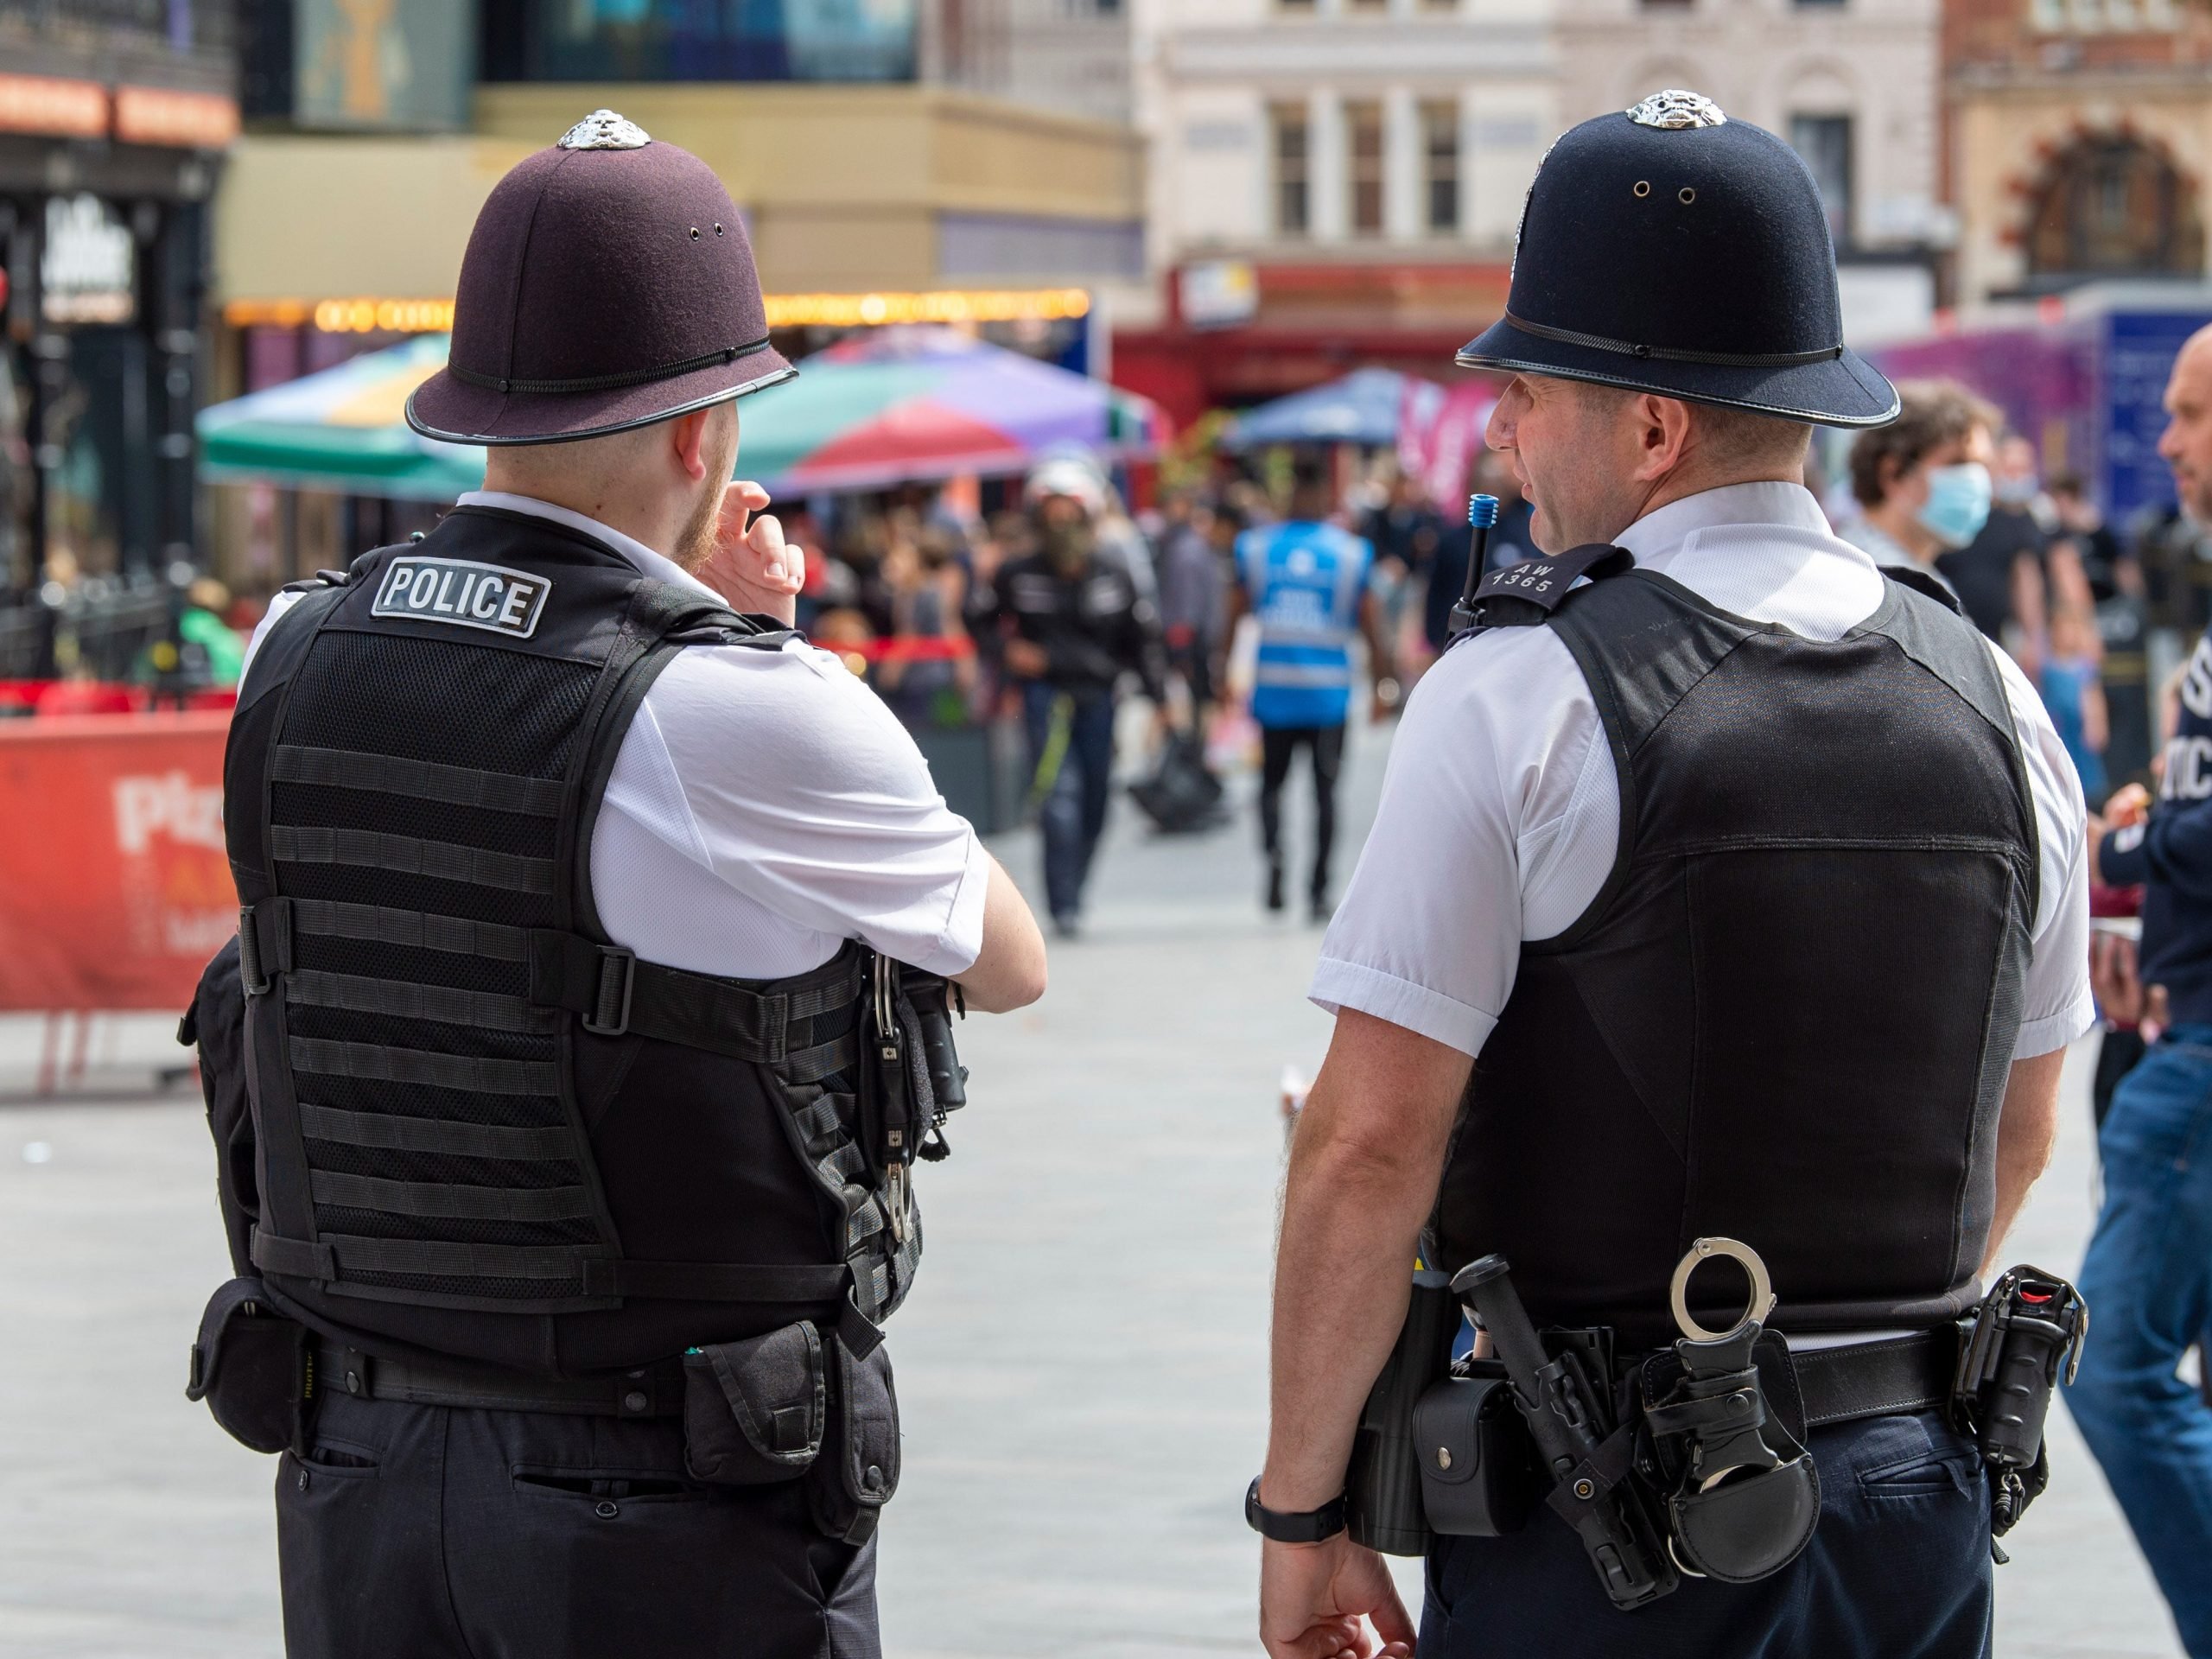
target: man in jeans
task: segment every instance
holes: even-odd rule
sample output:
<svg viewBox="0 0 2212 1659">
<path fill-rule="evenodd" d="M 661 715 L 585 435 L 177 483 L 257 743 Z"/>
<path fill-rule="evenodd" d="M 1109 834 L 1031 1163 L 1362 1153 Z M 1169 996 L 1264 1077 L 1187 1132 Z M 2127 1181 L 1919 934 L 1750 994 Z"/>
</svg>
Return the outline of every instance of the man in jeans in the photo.
<svg viewBox="0 0 2212 1659">
<path fill-rule="evenodd" d="M 1030 487 L 1036 550 L 1002 566 L 979 608 L 978 636 L 987 648 L 998 645 L 1009 683 L 1019 691 L 1044 842 L 1044 873 L 1053 928 L 1063 939 L 1075 937 L 1090 868 L 1106 821 L 1110 796 L 1117 687 L 1123 672 L 1135 672 L 1154 706 L 1164 706 L 1164 677 L 1156 612 L 1126 565 L 1104 556 L 1098 533 L 1106 500 L 1088 469 L 1064 461 L 1040 467 Z"/>
<path fill-rule="evenodd" d="M 2183 1356 L 2212 1325 L 2212 640 L 2200 642 L 2181 685 L 2178 725 L 2166 749 L 2160 803 L 2145 820 L 2139 798 L 2116 800 L 2110 823 L 2090 819 L 2093 879 L 2111 885 L 2145 884 L 2139 978 L 2164 989 L 2171 1023 L 2143 1062 L 2120 1083 L 2100 1135 L 2105 1199 L 2079 1284 L 2094 1322 L 2069 1402 L 2168 1600 L 2186 1649 L 2196 1659 L 2212 1659 L 2212 1407 L 2176 1374 Z M 2175 474 L 2182 507 L 2199 522 L 2212 520 L 2212 327 L 2183 347 L 2164 397 L 2171 421 L 2158 447 Z M 2132 1018 L 2133 976 L 2100 963 L 2109 1012 Z"/>
</svg>

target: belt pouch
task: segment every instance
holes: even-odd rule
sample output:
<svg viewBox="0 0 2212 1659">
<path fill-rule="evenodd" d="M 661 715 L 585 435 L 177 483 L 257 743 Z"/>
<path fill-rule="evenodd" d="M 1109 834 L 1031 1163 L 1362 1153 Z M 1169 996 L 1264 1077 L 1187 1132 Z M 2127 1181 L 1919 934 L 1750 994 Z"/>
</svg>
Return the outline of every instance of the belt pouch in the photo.
<svg viewBox="0 0 2212 1659">
<path fill-rule="evenodd" d="M 1782 1344 L 1749 1323 L 1726 1338 L 1677 1341 L 1674 1355 L 1656 1358 L 1644 1368 L 1645 1427 L 1665 1488 L 1672 1542 L 1679 1563 L 1691 1572 L 1726 1583 L 1751 1583 L 1783 1569 L 1806 1547 L 1818 1522 L 1821 1499 L 1817 1466 L 1802 1444 L 1768 1408 L 1761 1357 L 1778 1358 L 1793 1399 L 1797 1393 Z"/>
<path fill-rule="evenodd" d="M 1467 1368 L 1425 1390 L 1414 1409 L 1412 1438 L 1416 1452 L 1423 1505 L 1430 1531 L 1446 1536 L 1497 1537 L 1518 1532 L 1538 1499 L 1539 1485 L 1535 1447 L 1502 1367 L 1475 1360 Z"/>
<path fill-rule="evenodd" d="M 802 1320 L 761 1336 L 690 1350 L 684 1356 L 683 1409 L 686 1466 L 694 1478 L 715 1484 L 753 1485 L 795 1479 L 813 1464 L 824 1444 L 828 1387 L 823 1343 L 814 1325 Z"/>
<path fill-rule="evenodd" d="M 191 1353 L 187 1398 L 206 1402 L 217 1423 L 240 1443 L 257 1452 L 273 1453 L 300 1444 L 303 1404 L 312 1386 L 308 1331 L 304 1326 L 272 1311 L 258 1278 L 238 1278 L 226 1283 L 208 1302 Z"/>
<path fill-rule="evenodd" d="M 829 1343 L 830 1422 L 823 1453 L 812 1468 L 808 1488 L 814 1519 L 823 1534 L 855 1545 L 863 1542 L 874 1532 L 882 1507 L 895 1492 L 899 1475 L 899 1430 L 892 1370 L 887 1350 L 879 1344 L 864 1356 L 856 1355 L 842 1339 Z"/>
</svg>

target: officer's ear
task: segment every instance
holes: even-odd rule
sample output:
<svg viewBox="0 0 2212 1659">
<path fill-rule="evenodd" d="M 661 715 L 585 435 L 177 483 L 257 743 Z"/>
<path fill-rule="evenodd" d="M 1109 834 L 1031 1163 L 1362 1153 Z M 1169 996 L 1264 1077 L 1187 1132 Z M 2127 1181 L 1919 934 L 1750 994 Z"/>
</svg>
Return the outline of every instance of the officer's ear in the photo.
<svg viewBox="0 0 2212 1659">
<path fill-rule="evenodd" d="M 1690 405 L 1680 399 L 1642 392 L 1632 397 L 1626 416 L 1634 423 L 1633 435 L 1638 459 L 1633 475 L 1637 481 L 1656 481 L 1675 470 L 1692 442 L 1695 418 Z"/>
<path fill-rule="evenodd" d="M 715 405 L 675 417 L 666 423 L 669 442 L 677 467 L 695 482 L 703 481 L 714 463 L 709 440 L 710 424 Z"/>
</svg>

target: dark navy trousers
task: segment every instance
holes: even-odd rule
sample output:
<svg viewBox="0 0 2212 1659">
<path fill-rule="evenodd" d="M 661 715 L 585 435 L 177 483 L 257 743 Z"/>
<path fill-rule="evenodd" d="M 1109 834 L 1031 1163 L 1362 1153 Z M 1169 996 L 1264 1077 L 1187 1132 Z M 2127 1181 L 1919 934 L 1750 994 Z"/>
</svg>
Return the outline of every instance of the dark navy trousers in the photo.
<svg viewBox="0 0 2212 1659">
<path fill-rule="evenodd" d="M 308 1457 L 282 1454 L 276 1485 L 286 1650 L 295 1659 L 878 1659 L 874 1541 L 858 1548 L 823 1538 L 811 1524 L 800 1482 L 743 1488 L 697 1484 L 684 1471 L 681 1421 L 472 1410 L 354 1399 L 340 1395 L 320 1402 Z"/>
<path fill-rule="evenodd" d="M 1871 1418 L 1815 1432 L 1808 1440 L 1821 1480 L 1821 1520 L 1808 1548 L 1783 1572 L 1747 1586 L 1691 1579 L 1662 1600 L 1626 1613 L 1611 1607 L 1574 1532 L 1541 1507 L 1520 1534 L 1504 1539 L 1446 1539 L 1429 1556 L 1419 1659 L 1983 1659 L 1989 1654 L 1992 1592 L 1988 1489 L 1977 1449 L 1935 1412 Z"/>
</svg>

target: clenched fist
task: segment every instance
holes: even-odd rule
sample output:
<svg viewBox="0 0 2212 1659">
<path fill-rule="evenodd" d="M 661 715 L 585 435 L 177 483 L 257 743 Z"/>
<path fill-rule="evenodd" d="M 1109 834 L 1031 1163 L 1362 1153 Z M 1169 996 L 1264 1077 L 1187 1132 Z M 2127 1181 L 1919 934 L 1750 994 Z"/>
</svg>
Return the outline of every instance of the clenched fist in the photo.
<svg viewBox="0 0 2212 1659">
<path fill-rule="evenodd" d="M 721 499 L 712 550 L 696 574 L 738 612 L 770 616 L 789 626 L 796 620 L 796 599 L 804 586 L 805 572 L 804 549 L 785 542 L 779 519 L 760 511 L 769 504 L 770 494 L 757 483 L 741 480 L 728 484 Z"/>
</svg>

